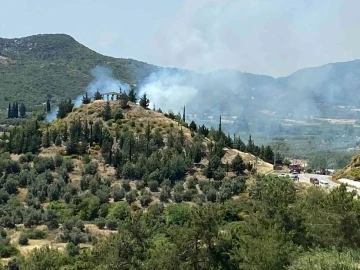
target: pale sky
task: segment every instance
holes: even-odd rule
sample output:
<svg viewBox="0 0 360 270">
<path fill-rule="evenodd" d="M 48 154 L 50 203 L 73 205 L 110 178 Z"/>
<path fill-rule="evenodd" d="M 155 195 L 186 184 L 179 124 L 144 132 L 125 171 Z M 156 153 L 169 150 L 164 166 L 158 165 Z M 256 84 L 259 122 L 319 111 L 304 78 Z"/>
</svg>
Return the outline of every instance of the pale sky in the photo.
<svg viewBox="0 0 360 270">
<path fill-rule="evenodd" d="M 162 66 L 170 66 L 190 69 L 200 72 L 206 72 L 224 68 L 235 69 L 245 72 L 275 76 L 285 76 L 299 69 L 311 66 L 317 66 L 332 62 L 347 61 L 360 58 L 360 37 L 359 33 L 360 19 L 360 0 L 194 0 L 55 0 L 0 0 L 0 37 L 11 38 L 43 33 L 66 33 L 93 50 L 103 54 L 115 57 L 131 58 Z"/>
</svg>

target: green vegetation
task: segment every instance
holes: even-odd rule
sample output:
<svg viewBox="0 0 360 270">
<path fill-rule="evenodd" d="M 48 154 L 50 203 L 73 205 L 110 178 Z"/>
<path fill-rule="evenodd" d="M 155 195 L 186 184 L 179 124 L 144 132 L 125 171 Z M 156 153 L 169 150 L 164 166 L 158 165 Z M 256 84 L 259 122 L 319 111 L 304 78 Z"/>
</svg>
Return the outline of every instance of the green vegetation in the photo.
<svg viewBox="0 0 360 270">
<path fill-rule="evenodd" d="M 70 36 L 59 34 L 37 35 L 19 39 L 0 39 L 0 55 L 7 57 L 12 60 L 8 65 L 4 65 L 0 64 L 0 93 L 2 97 L 0 100 L 0 108 L 6 109 L 9 102 L 16 102 L 23 103 L 27 106 L 41 106 L 45 109 L 46 105 L 41 105 L 46 102 L 49 94 L 51 97 L 51 102 L 59 104 L 62 99 L 73 99 L 77 96 L 84 93 L 86 87 L 92 79 L 90 71 L 97 65 L 107 66 L 112 68 L 115 77 L 127 83 L 134 83 L 148 76 L 156 67 L 145 63 L 129 59 L 118 59 L 101 55 L 89 49 L 77 42 Z"/>
</svg>

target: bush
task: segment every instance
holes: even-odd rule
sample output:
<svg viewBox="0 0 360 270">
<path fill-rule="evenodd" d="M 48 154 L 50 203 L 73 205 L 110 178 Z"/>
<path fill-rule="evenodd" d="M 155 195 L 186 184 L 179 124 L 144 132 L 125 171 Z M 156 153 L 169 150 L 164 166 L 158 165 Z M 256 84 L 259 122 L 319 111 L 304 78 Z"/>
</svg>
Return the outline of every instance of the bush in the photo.
<svg viewBox="0 0 360 270">
<path fill-rule="evenodd" d="M 140 197 L 140 202 L 142 207 L 145 207 L 149 205 L 152 200 L 151 196 L 148 191 L 144 190 L 143 189 L 142 195 Z"/>
<path fill-rule="evenodd" d="M 114 200 L 114 202 L 121 201 L 123 199 L 124 199 L 125 194 L 125 190 L 119 186 L 117 185 L 116 185 L 112 187 L 112 196 Z"/>
<path fill-rule="evenodd" d="M 61 155 L 57 154 L 56 154 L 54 158 L 54 161 L 55 167 L 60 167 L 62 165 L 63 161 L 63 157 Z"/>
<path fill-rule="evenodd" d="M 193 193 L 189 190 L 186 190 L 183 194 L 183 196 L 182 194 L 183 201 L 188 201 L 186 202 L 192 201 L 193 197 Z"/>
<path fill-rule="evenodd" d="M 103 218 L 98 218 L 96 219 L 95 220 L 95 225 L 100 229 L 104 229 L 104 228 L 106 225 L 106 220 Z"/>
<path fill-rule="evenodd" d="M 97 163 L 95 162 L 91 162 L 89 163 L 84 166 L 84 174 L 95 175 L 98 171 L 97 167 Z"/>
<path fill-rule="evenodd" d="M 160 197 L 159 198 L 161 202 L 167 202 L 170 197 L 170 188 L 165 186 L 166 187 L 163 187 L 160 193 Z"/>
<path fill-rule="evenodd" d="M 122 187 L 125 191 L 129 192 L 131 189 L 131 188 L 130 184 L 128 180 L 123 180 L 122 183 Z"/>
<path fill-rule="evenodd" d="M 64 164 L 61 166 L 65 168 L 67 172 L 72 172 L 74 168 L 73 162 L 74 161 L 70 160 L 67 159 L 63 161 L 63 163 Z"/>
<path fill-rule="evenodd" d="M 129 204 L 133 203 L 136 199 L 136 192 L 134 191 L 129 191 L 127 194 L 126 192 L 125 199 Z"/>
<path fill-rule="evenodd" d="M 35 229 L 31 230 L 27 233 L 27 235 L 29 239 L 46 239 L 47 235 L 47 233 L 41 230 Z"/>
<path fill-rule="evenodd" d="M 6 230 L 2 227 L 0 227 L 0 238 L 6 238 L 7 236 Z"/>
<path fill-rule="evenodd" d="M 148 184 L 148 186 L 150 190 L 150 191 L 155 192 L 159 191 L 158 190 L 159 183 L 156 181 L 150 181 Z"/>
<path fill-rule="evenodd" d="M 137 181 L 136 184 L 136 188 L 137 190 L 141 190 L 144 189 L 145 185 L 144 181 L 140 180 L 141 181 Z"/>
<path fill-rule="evenodd" d="M 21 233 L 19 238 L 18 243 L 23 246 L 26 245 L 28 245 L 29 239 L 28 241 L 28 236 L 25 234 Z"/>
<path fill-rule="evenodd" d="M 118 226 L 118 224 L 116 220 L 107 220 L 106 225 L 107 229 L 112 230 L 116 230 Z"/>
<path fill-rule="evenodd" d="M 79 255 L 80 251 L 79 247 L 73 243 L 71 242 L 70 242 L 66 245 L 66 249 L 65 247 L 67 254 L 71 257 L 75 257 L 73 256 Z"/>
<path fill-rule="evenodd" d="M 198 181 L 196 177 L 192 177 L 188 180 L 187 185 L 188 189 L 195 189 L 196 187 L 196 183 L 197 185 Z"/>
<path fill-rule="evenodd" d="M 182 202 L 183 198 L 183 192 L 174 192 L 174 200 L 177 204 L 178 203 Z"/>
</svg>

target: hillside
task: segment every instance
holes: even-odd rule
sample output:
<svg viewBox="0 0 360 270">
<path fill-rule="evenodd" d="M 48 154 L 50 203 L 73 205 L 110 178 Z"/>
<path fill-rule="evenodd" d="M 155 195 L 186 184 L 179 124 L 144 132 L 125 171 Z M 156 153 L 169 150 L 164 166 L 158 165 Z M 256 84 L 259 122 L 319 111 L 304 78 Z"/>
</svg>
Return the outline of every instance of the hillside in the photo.
<svg viewBox="0 0 360 270">
<path fill-rule="evenodd" d="M 118 59 L 101 55 L 84 46 L 68 35 L 58 34 L 51 34 L 47 35 L 38 35 L 15 39 L 6 39 L 0 38 L 0 93 L 2 97 L 0 100 L 0 108 L 4 109 L 9 102 L 23 102 L 28 105 L 38 105 L 46 102 L 47 94 L 53 95 L 53 102 L 57 102 L 61 99 L 66 98 L 74 98 L 80 94 L 84 93 L 86 87 L 92 79 L 90 71 L 97 65 L 107 66 L 112 68 L 115 77 L 127 83 L 134 83 L 143 79 L 157 67 L 145 63 L 129 59 Z"/>
<path fill-rule="evenodd" d="M 264 173 L 273 167 L 258 157 L 263 156 L 270 160 L 271 148 L 256 146 L 250 138 L 246 147 L 239 137 L 230 138 L 223 133 L 220 124 L 217 130 L 192 123 L 188 125 L 179 116 L 149 110 L 130 102 L 126 104 L 121 99 L 112 101 L 97 100 L 74 109 L 61 119 L 48 124 L 30 120 L 25 125 L 12 128 L 9 133 L 2 133 L 0 144 L 0 270 L 7 266 L 12 269 L 141 269 L 187 269 L 311 269 L 311 265 L 320 262 L 324 269 L 338 269 L 339 264 L 353 270 L 359 261 L 356 251 L 359 247 L 360 233 L 357 229 L 359 201 L 342 186 L 328 191 L 318 187 L 300 188 L 294 180 Z M 346 248 L 349 252 L 338 251 L 333 248 Z M 314 258 L 314 245 L 319 247 Z M 237 150 L 244 149 L 259 156 Z M 257 171 L 265 174 L 253 174 Z"/>
<path fill-rule="evenodd" d="M 342 178 L 349 179 L 357 181 L 360 181 L 360 154 L 353 156 L 350 163 L 345 167 L 341 170 L 337 171 L 333 177 L 333 178 L 338 179 Z"/>
</svg>

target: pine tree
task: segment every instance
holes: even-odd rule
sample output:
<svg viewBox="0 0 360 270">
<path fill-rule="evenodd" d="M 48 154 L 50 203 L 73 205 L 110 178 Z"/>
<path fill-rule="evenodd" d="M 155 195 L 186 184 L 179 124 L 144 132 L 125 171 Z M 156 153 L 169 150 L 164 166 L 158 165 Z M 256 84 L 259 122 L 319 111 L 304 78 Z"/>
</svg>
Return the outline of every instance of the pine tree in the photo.
<svg viewBox="0 0 360 270">
<path fill-rule="evenodd" d="M 46 131 L 43 135 L 42 140 L 42 145 L 45 149 L 46 148 L 50 147 L 51 144 L 50 139 L 50 135 L 48 129 L 48 127 Z"/>
<path fill-rule="evenodd" d="M 196 132 L 197 130 L 197 126 L 195 122 L 193 121 L 191 121 L 189 127 L 189 129 Z"/>
<path fill-rule="evenodd" d="M 97 90 L 94 95 L 94 100 L 102 100 L 103 98 L 102 94 Z"/>
<path fill-rule="evenodd" d="M 48 97 L 46 104 L 46 111 L 48 114 L 51 110 L 51 105 L 50 100 Z"/>
<path fill-rule="evenodd" d="M 131 87 L 128 94 L 129 100 L 130 101 L 134 103 L 136 103 L 137 100 L 135 91 L 135 87 L 133 86 L 131 86 Z"/>
<path fill-rule="evenodd" d="M 231 163 L 231 167 L 233 172 L 234 172 L 238 175 L 244 171 L 246 167 L 245 162 L 244 164 L 243 160 L 239 154 L 235 156 Z"/>
<path fill-rule="evenodd" d="M 20 117 L 23 118 L 25 117 L 26 113 L 26 108 L 24 104 L 22 103 L 21 103 L 19 111 L 20 111 Z"/>
<path fill-rule="evenodd" d="M 8 109 L 8 117 L 9 119 L 12 118 L 12 110 L 11 105 L 9 102 Z"/>
<path fill-rule="evenodd" d="M 109 101 L 107 101 L 104 108 L 104 112 L 103 117 L 104 121 L 107 121 L 111 119 L 111 109 Z"/>
<path fill-rule="evenodd" d="M 87 91 L 84 97 L 83 95 L 82 104 L 88 104 L 92 101 L 91 100 L 88 96 L 88 95 Z"/>
<path fill-rule="evenodd" d="M 147 109 L 148 109 L 149 104 L 150 102 L 148 98 L 147 97 L 146 93 L 144 93 L 139 102 L 139 105 L 144 108 Z"/>
</svg>

